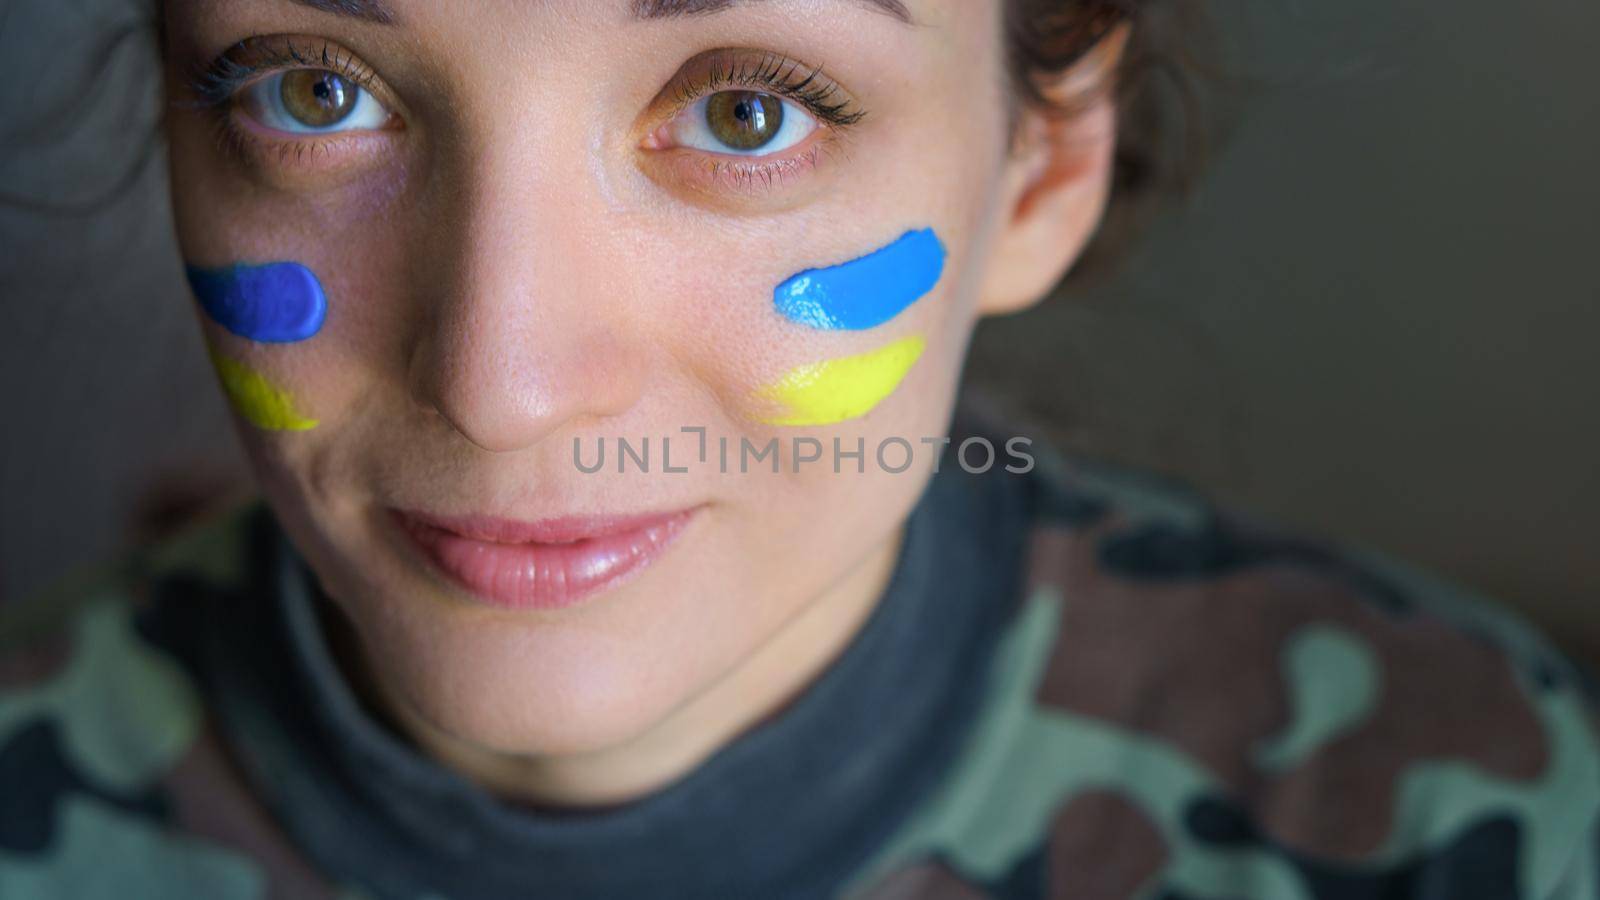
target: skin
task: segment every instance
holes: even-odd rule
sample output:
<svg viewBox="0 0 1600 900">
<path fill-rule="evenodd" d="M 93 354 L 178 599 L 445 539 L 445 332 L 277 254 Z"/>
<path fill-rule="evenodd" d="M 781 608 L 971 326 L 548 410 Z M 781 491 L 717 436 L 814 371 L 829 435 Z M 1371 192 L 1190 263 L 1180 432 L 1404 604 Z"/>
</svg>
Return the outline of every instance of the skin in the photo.
<svg viewBox="0 0 1600 900">
<path fill-rule="evenodd" d="M 374 705 L 428 753 L 503 794 L 546 804 L 594 807 L 659 789 L 791 699 L 838 654 L 874 608 L 895 562 L 904 521 L 931 473 L 931 452 L 904 475 L 820 466 L 727 476 L 706 465 L 680 475 L 576 471 L 572 440 L 671 435 L 685 425 L 756 445 L 800 434 L 845 444 L 945 434 L 968 338 L 979 316 L 1016 311 L 1042 299 L 1079 254 L 1100 218 L 1108 190 L 1115 115 L 1104 97 L 1069 119 L 1024 113 L 1012 142 L 997 2 L 911 0 L 913 26 L 849 0 L 766 0 L 687 19 L 636 21 L 626 0 L 483 0 L 466 16 L 453 5 L 395 0 L 393 24 L 366 22 L 280 1 L 166 0 L 172 204 L 184 259 L 199 266 L 292 259 L 316 271 L 328 293 L 327 321 L 314 339 L 290 345 L 254 344 L 201 319 L 209 346 L 283 390 L 315 428 L 277 432 L 238 422 L 265 496 L 347 624 L 342 660 Z M 389 523 L 387 507 L 532 520 L 564 515 L 664 511 L 701 507 L 668 553 L 632 578 L 564 610 L 512 611 L 478 602 L 431 569 Z M 772 183 L 695 179 L 708 154 L 646 146 L 668 111 L 657 96 L 690 57 L 714 47 L 757 47 L 821 66 L 867 115 Z M 305 140 L 218 141 L 220 112 L 196 108 L 187 75 L 245 37 L 277 33 L 332 40 L 378 74 L 374 92 L 402 124 L 397 128 Z M 851 259 L 918 227 L 933 227 L 949 251 L 942 281 L 890 323 L 860 333 L 807 330 L 773 312 L 773 287 L 801 270 Z M 898 389 L 863 418 L 819 428 L 766 424 L 751 395 L 798 366 L 865 353 L 916 335 L 926 346 Z M 1126 36 L 1115 35 L 1054 88 L 1067 95 L 1104 82 Z"/>
</svg>

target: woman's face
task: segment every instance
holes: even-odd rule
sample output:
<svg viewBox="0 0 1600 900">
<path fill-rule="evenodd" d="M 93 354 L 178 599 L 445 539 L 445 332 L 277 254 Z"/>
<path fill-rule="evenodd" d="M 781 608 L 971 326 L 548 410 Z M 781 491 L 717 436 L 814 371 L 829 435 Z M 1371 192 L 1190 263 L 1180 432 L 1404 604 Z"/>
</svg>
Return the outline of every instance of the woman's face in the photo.
<svg viewBox="0 0 1600 900">
<path fill-rule="evenodd" d="M 428 725 L 475 746 L 526 753 L 576 753 L 618 746 L 692 705 L 773 649 L 860 617 L 890 570 L 901 525 L 930 474 L 975 317 L 1016 293 L 1016 273 L 995 272 L 1016 234 L 1025 192 L 1046 180 L 1046 157 L 1011 155 L 999 2 L 504 0 L 444 4 L 412 0 L 166 0 L 172 187 L 177 226 L 209 346 L 270 503 L 354 628 L 385 689 Z M 1080 228 L 1061 232 L 1057 274 L 1086 239 L 1103 200 L 1109 128 L 1103 128 L 1068 192 Z M 646 461 L 627 456 L 619 473 L 619 437 Z"/>
</svg>

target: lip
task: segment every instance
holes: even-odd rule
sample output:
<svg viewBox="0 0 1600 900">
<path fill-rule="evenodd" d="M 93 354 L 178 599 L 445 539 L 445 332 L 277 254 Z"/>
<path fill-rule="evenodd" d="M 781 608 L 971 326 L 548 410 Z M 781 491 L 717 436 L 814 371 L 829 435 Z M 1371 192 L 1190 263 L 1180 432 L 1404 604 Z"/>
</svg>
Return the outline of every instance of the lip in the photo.
<svg viewBox="0 0 1600 900">
<path fill-rule="evenodd" d="M 484 516 L 443 516 L 408 510 L 390 511 L 412 543 L 434 567 L 483 602 L 508 609 L 556 609 L 571 606 L 641 571 L 662 555 L 672 544 L 700 507 L 671 512 L 634 515 L 580 516 L 524 521 Z"/>
</svg>

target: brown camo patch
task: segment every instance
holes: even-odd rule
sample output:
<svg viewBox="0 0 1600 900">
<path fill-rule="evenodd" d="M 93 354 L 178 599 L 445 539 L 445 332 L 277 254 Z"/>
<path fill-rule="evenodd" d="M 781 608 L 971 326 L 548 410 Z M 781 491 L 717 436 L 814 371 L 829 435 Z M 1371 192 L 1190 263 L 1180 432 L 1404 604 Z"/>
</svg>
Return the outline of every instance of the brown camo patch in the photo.
<svg viewBox="0 0 1600 900">
<path fill-rule="evenodd" d="M 1048 840 L 1050 896 L 1054 900 L 1125 900 L 1134 896 L 1167 863 L 1167 845 L 1158 827 L 1136 804 L 1114 789 L 1093 789 L 1077 794 L 1055 814 Z"/>
</svg>

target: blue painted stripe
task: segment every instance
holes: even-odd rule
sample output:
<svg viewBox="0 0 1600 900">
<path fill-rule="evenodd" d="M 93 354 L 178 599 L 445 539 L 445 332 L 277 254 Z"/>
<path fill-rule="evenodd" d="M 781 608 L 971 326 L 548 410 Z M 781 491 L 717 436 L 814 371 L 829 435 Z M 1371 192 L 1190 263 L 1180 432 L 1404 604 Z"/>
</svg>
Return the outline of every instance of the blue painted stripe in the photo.
<svg viewBox="0 0 1600 900">
<path fill-rule="evenodd" d="M 777 310 L 791 321 L 821 330 L 866 330 L 886 323 L 931 291 L 941 278 L 946 254 L 945 248 L 931 229 L 911 230 L 891 244 L 861 258 L 832 267 L 808 270 L 780 283 L 774 295 Z"/>
<path fill-rule="evenodd" d="M 234 334 L 257 342 L 284 343 L 303 341 L 315 335 L 323 326 L 327 305 L 324 290 L 314 273 L 305 266 L 290 261 L 259 265 L 239 265 L 218 269 L 186 267 L 188 279 L 201 307 L 216 322 Z"/>
</svg>

